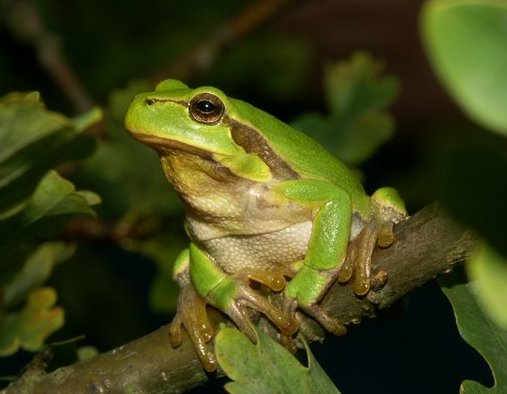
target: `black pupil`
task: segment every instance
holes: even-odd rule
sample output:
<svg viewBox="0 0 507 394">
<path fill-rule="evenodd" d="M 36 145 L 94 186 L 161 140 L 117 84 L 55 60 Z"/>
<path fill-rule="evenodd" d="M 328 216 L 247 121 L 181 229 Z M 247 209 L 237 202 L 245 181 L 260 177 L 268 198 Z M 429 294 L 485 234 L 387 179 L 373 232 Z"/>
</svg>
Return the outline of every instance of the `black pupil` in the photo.
<svg viewBox="0 0 507 394">
<path fill-rule="evenodd" d="M 205 100 L 200 100 L 196 105 L 197 109 L 202 112 L 205 113 L 210 113 L 214 111 L 216 107 L 215 106 L 211 101 Z"/>
</svg>

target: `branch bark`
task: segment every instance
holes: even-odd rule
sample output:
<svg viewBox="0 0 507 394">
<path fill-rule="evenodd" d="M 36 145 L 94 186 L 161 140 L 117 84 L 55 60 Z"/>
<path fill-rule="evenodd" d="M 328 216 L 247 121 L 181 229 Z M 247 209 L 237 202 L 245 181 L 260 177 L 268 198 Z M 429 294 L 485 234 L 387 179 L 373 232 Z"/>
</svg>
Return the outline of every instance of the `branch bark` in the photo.
<svg viewBox="0 0 507 394">
<path fill-rule="evenodd" d="M 349 285 L 335 283 L 321 303 L 327 312 L 344 323 L 356 323 L 365 317 L 374 317 L 377 311 L 387 307 L 404 295 L 440 274 L 448 272 L 467 258 L 474 244 L 474 235 L 453 223 L 435 203 L 425 208 L 395 228 L 396 241 L 394 245 L 374 253 L 373 288 L 365 298 L 357 298 Z M 88 360 L 47 373 L 40 368 L 29 368 L 21 378 L 4 390 L 0 394 L 23 393 L 93 393 L 110 392 L 174 393 L 188 390 L 205 382 L 207 378 L 188 339 L 176 350 L 169 345 L 168 328 L 165 326 L 137 340 Z"/>
</svg>

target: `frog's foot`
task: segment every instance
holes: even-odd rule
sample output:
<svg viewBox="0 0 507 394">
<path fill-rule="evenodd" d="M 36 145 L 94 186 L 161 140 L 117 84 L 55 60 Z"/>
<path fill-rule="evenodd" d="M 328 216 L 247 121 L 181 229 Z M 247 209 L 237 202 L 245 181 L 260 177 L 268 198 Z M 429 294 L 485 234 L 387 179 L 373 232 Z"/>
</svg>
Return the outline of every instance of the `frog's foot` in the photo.
<svg viewBox="0 0 507 394">
<path fill-rule="evenodd" d="M 373 222 L 367 225 L 356 238 L 351 242 L 346 259 L 340 270 L 338 277 L 339 282 L 343 283 L 347 282 L 354 276 L 353 288 L 355 293 L 360 296 L 367 294 L 370 288 L 371 266 L 371 257 L 376 246 L 383 248 L 390 246 L 394 241 L 393 226 L 394 224 L 391 220 L 386 222 L 378 223 Z"/>
<path fill-rule="evenodd" d="M 294 298 L 290 297 L 285 297 L 282 306 L 283 313 L 287 316 L 296 316 L 296 311 L 298 308 L 300 309 L 313 318 L 320 324 L 328 331 L 338 336 L 345 335 L 347 331 L 346 327 L 338 322 L 321 308 L 319 304 L 305 305 L 299 305 L 298 301 Z"/>
<path fill-rule="evenodd" d="M 236 273 L 236 277 L 241 280 L 245 282 L 253 281 L 261 284 L 267 287 L 274 292 L 278 292 L 284 289 L 286 282 L 283 271 L 270 272 L 258 269 L 252 268 L 245 268 Z"/>
<path fill-rule="evenodd" d="M 246 269 L 241 271 L 233 277 L 229 279 L 225 279 L 221 285 L 217 286 L 213 293 L 218 294 L 230 294 L 226 287 L 234 287 L 234 296 L 227 301 L 227 305 L 216 305 L 231 318 L 238 328 L 250 338 L 253 342 L 257 342 L 257 336 L 250 322 L 249 315 L 249 309 L 259 312 L 266 316 L 280 331 L 283 335 L 293 335 L 298 329 L 298 324 L 295 318 L 289 317 L 276 307 L 265 297 L 252 289 L 249 282 L 253 280 L 266 286 L 270 289 L 277 292 L 282 290 L 285 286 L 285 279 L 281 273 L 268 273 L 258 270 Z M 217 304 L 213 301 L 214 295 L 210 293 L 210 303 Z"/>
<path fill-rule="evenodd" d="M 391 245 L 395 240 L 393 230 L 394 225 L 405 219 L 407 215 L 403 201 L 395 189 L 386 187 L 378 189 L 371 197 L 372 211 L 372 217 L 370 221 L 357 237 L 350 243 L 348 253 L 344 263 L 339 273 L 338 280 L 343 283 L 349 281 L 354 275 L 354 282 L 353 287 L 356 294 L 361 296 L 367 294 L 370 288 L 371 264 L 371 257 L 375 247 L 385 248 Z"/>
<path fill-rule="evenodd" d="M 180 345 L 182 341 L 182 325 L 184 326 L 199 357 L 205 370 L 209 372 L 216 370 L 217 366 L 217 361 L 214 353 L 209 349 L 207 344 L 213 337 L 213 329 L 208 319 L 205 300 L 197 294 L 190 283 L 182 287 L 178 299 L 178 311 L 169 327 L 170 338 L 172 347 L 176 347 Z"/>
<path fill-rule="evenodd" d="M 345 325 L 338 323 L 335 318 L 332 317 L 326 312 L 317 304 L 300 308 L 306 313 L 311 316 L 316 320 L 328 331 L 337 336 L 341 336 L 346 334 L 347 332 Z"/>
</svg>

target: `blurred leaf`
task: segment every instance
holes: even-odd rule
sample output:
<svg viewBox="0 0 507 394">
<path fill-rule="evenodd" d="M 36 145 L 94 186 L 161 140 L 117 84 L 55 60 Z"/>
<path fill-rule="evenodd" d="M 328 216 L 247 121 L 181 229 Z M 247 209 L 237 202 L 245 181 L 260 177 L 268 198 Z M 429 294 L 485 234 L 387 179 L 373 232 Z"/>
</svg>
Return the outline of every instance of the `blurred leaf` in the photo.
<svg viewBox="0 0 507 394">
<path fill-rule="evenodd" d="M 43 284 L 49 277 L 54 266 L 59 263 L 68 259 L 75 251 L 75 246 L 64 242 L 48 242 L 40 245 L 29 257 L 26 261 L 22 271 L 17 274 L 14 278 L 3 290 L 3 303 L 6 308 L 11 308 L 24 299 L 28 293 Z"/>
<path fill-rule="evenodd" d="M 500 133 L 507 134 L 507 75 L 507 3 L 503 0 L 433 0 L 427 2 L 422 13 L 422 28 L 423 38 L 431 61 L 436 72 L 453 97 L 474 120 L 487 127 Z"/>
<path fill-rule="evenodd" d="M 386 141 L 392 136 L 394 129 L 394 121 L 391 115 L 384 108 L 391 104 L 399 90 L 398 80 L 391 76 L 381 77 L 382 65 L 365 53 L 356 53 L 349 61 L 336 63 L 327 69 L 325 83 L 326 99 L 329 110 L 328 116 L 313 113 L 302 115 L 293 122 L 293 126 L 305 132 L 318 140 L 342 160 L 350 164 L 359 164 L 368 158 Z"/>
<path fill-rule="evenodd" d="M 469 278 L 474 281 L 476 293 L 475 294 L 483 306 L 485 311 L 492 320 L 503 329 L 507 330 L 507 259 L 491 248 L 488 244 L 483 243 L 477 247 L 472 256 L 467 263 L 466 267 Z"/>
<path fill-rule="evenodd" d="M 471 393 L 504 393 L 507 386 L 507 345 L 507 330 L 501 329 L 490 319 L 476 299 L 475 295 L 477 291 L 475 283 L 452 283 L 453 277 L 449 275 L 441 280 L 442 289 L 451 302 L 455 315 L 458 328 L 464 340 L 476 349 L 487 361 L 492 371 L 495 381 L 493 388 L 487 388 L 478 382 L 468 380 L 463 382 L 460 392 L 464 394 Z"/>
<path fill-rule="evenodd" d="M 215 349 L 219 363 L 225 372 L 233 381 L 225 385 L 225 389 L 232 394 L 273 393 L 340 393 L 314 358 L 308 347 L 306 348 L 309 367 L 304 367 L 290 352 L 261 331 L 257 331 L 258 343 L 254 344 L 242 333 L 236 329 L 224 327 L 218 333 L 215 340 Z"/>
<path fill-rule="evenodd" d="M 177 305 L 177 300 L 179 292 L 179 288 L 176 283 L 172 278 L 172 275 L 168 275 L 164 270 L 159 269 L 151 286 L 149 297 L 150 307 L 152 311 L 159 313 L 171 313 L 176 311 Z"/>
<path fill-rule="evenodd" d="M 381 77 L 381 73 L 383 69 L 382 63 L 372 58 L 369 54 L 360 52 L 354 54 L 349 61 L 336 63 L 327 69 L 325 84 L 327 101 L 332 115 L 349 117 L 353 119 L 358 117 L 366 111 L 381 110 L 392 103 L 399 90 L 399 84 L 397 79 L 392 76 Z"/>
<path fill-rule="evenodd" d="M 63 325 L 63 309 L 53 306 L 56 301 L 56 292 L 50 288 L 38 288 L 48 278 L 54 265 L 68 258 L 75 249 L 64 243 L 41 243 L 59 232 L 71 216 L 79 214 L 94 215 L 90 205 L 100 202 L 100 198 L 92 192 L 75 190 L 74 185 L 50 169 L 60 163 L 86 157 L 93 149 L 93 140 L 80 132 L 98 120 L 101 115 L 99 110 L 93 110 L 75 119 L 70 119 L 60 114 L 47 111 L 41 101 L 38 93 L 13 93 L 0 99 L 0 272 L 0 285 L 2 304 L 0 310 L 0 355 L 5 356 L 15 353 L 20 347 L 30 351 L 38 350 L 49 335 Z M 18 311 L 12 310 L 26 300 L 24 307 Z"/>
<path fill-rule="evenodd" d="M 64 313 L 62 309 L 58 307 L 53 307 L 56 301 L 56 292 L 51 288 L 40 288 L 31 292 L 28 296 L 26 305 L 21 312 L 3 314 L 0 318 L 0 356 L 8 356 L 14 354 L 20 347 L 29 351 L 35 351 L 41 348 L 45 339 L 55 331 L 62 327 L 64 322 Z"/>
<path fill-rule="evenodd" d="M 5 217 L 14 213 L 20 209 L 20 204 L 31 195 L 41 178 L 48 170 L 61 163 L 71 160 L 83 158 L 91 153 L 94 143 L 92 139 L 78 131 L 98 120 L 100 112 L 96 110 L 82 116 L 75 121 L 60 114 L 46 110 L 37 92 L 27 94 L 13 93 L 0 99 L 0 217 Z"/>
<path fill-rule="evenodd" d="M 244 41 L 239 45 L 222 54 L 210 72 L 206 73 L 205 84 L 214 83 L 232 96 L 246 91 L 253 96 L 262 96 L 267 101 L 277 102 L 289 99 L 300 94 L 304 85 L 302 81 L 310 65 L 313 56 L 308 45 L 304 41 L 292 38 L 271 36 L 258 36 Z"/>
<path fill-rule="evenodd" d="M 95 347 L 91 346 L 81 346 L 77 351 L 79 360 L 82 361 L 90 359 L 98 355 L 100 353 L 99 352 Z"/>
<path fill-rule="evenodd" d="M 50 171 L 41 181 L 31 198 L 26 203 L 23 210 L 5 220 L 0 220 L 0 253 L 1 259 L 0 264 L 3 274 L 0 278 L 0 285 L 5 284 L 10 278 L 12 274 L 20 269 L 35 243 L 43 239 L 47 239 L 60 231 L 70 216 L 81 214 L 94 215 L 93 211 L 89 205 L 90 192 L 83 194 L 75 189 L 72 183 L 62 178 L 55 171 Z M 96 196 L 91 200 L 95 201 L 100 198 Z"/>
<path fill-rule="evenodd" d="M 102 119 L 103 115 L 101 108 L 93 108 L 87 112 L 80 115 L 72 119 L 73 123 L 73 127 L 78 131 L 82 131 L 86 129 Z"/>
</svg>

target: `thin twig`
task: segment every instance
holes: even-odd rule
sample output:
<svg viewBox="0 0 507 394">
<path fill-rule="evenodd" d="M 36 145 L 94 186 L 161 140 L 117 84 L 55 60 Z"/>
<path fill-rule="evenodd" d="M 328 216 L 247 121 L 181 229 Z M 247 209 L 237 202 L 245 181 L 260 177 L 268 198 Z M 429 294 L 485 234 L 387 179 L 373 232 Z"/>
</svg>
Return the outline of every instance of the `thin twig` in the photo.
<svg viewBox="0 0 507 394">
<path fill-rule="evenodd" d="M 280 12 L 284 6 L 288 5 L 292 0 L 258 0 L 240 12 L 238 15 L 222 24 L 192 48 L 185 52 L 152 75 L 151 80 L 157 82 L 168 77 L 185 80 L 197 75 L 210 68 L 220 54 L 233 43 L 238 41 L 257 29 Z"/>
<path fill-rule="evenodd" d="M 61 50 L 60 39 L 55 35 L 48 31 L 43 21 L 34 5 L 29 2 L 22 0 L 5 0 L 7 12 L 7 18 L 11 31 L 21 39 L 30 43 L 34 48 L 36 52 L 40 63 L 45 69 L 55 82 L 61 91 L 67 98 L 71 104 L 74 111 L 78 114 L 85 112 L 93 107 L 93 102 L 83 88 L 77 76 L 67 62 Z"/>
</svg>

